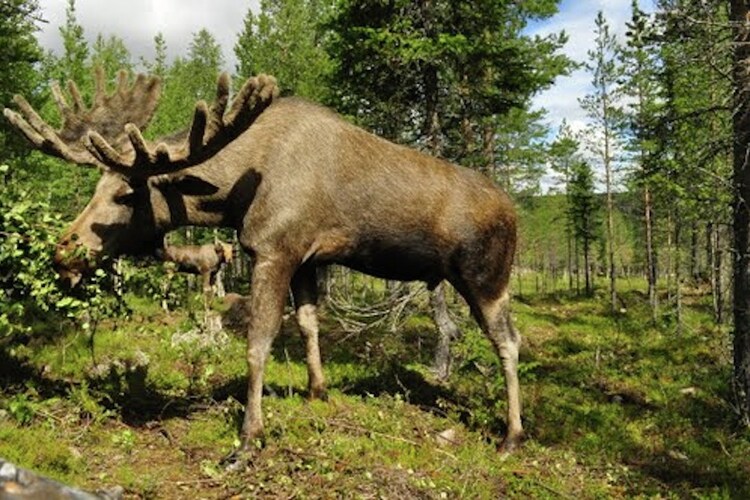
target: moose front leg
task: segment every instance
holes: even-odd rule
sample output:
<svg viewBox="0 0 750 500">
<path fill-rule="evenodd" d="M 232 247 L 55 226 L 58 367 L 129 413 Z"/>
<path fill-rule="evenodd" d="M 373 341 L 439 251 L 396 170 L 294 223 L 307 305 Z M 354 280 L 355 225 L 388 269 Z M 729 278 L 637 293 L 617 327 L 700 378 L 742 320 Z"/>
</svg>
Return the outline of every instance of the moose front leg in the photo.
<svg viewBox="0 0 750 500">
<path fill-rule="evenodd" d="M 311 399 L 327 399 L 324 375 L 323 375 L 319 344 L 319 327 L 316 308 L 318 296 L 317 275 L 316 268 L 311 265 L 306 265 L 297 270 L 292 279 L 291 286 L 296 312 L 297 324 L 306 343 L 306 354 L 308 374 L 308 394 Z"/>
<path fill-rule="evenodd" d="M 248 383 L 247 404 L 241 434 L 241 445 L 232 458 L 236 458 L 250 451 L 255 440 L 263 437 L 263 424 L 261 404 L 264 371 L 272 343 L 280 328 L 292 272 L 291 266 L 282 259 L 266 258 L 258 257 L 253 267 L 247 340 Z"/>
</svg>

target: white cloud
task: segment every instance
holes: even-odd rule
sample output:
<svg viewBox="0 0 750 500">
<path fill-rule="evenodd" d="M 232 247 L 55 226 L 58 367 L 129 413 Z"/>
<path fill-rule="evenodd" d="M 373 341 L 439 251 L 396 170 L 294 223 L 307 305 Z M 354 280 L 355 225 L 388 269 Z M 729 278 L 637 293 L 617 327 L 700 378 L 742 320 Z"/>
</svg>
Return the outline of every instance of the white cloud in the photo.
<svg viewBox="0 0 750 500">
<path fill-rule="evenodd" d="M 630 14 L 631 0 L 562 0 L 559 13 L 550 19 L 530 26 L 528 32 L 533 35 L 543 35 L 565 31 L 570 39 L 562 51 L 573 60 L 580 63 L 586 62 L 588 51 L 594 46 L 594 36 L 595 18 L 598 11 L 602 11 L 611 31 L 619 41 L 623 41 Z M 567 77 L 558 78 L 553 87 L 535 97 L 533 102 L 536 107 L 542 107 L 548 110 L 550 121 L 555 131 L 564 117 L 574 129 L 585 128 L 586 118 L 578 103 L 578 99 L 586 95 L 591 89 L 590 81 L 592 77 L 583 69 L 579 69 Z M 639 0 L 640 7 L 647 11 L 652 10 L 650 2 Z"/>
<path fill-rule="evenodd" d="M 153 37 L 160 32 L 165 36 L 169 57 L 185 54 L 194 33 L 204 28 L 210 31 L 222 46 L 227 69 L 234 69 L 233 45 L 243 26 L 243 19 L 249 7 L 257 11 L 259 0 L 109 0 L 77 0 L 75 5 L 78 23 L 83 26 L 86 39 L 92 43 L 99 33 L 106 36 L 115 35 L 123 39 L 137 62 L 139 57 L 152 58 L 154 50 Z M 40 0 L 41 16 L 48 22 L 41 25 L 38 37 L 43 47 L 61 53 L 62 45 L 59 29 L 65 23 L 67 0 Z"/>
</svg>

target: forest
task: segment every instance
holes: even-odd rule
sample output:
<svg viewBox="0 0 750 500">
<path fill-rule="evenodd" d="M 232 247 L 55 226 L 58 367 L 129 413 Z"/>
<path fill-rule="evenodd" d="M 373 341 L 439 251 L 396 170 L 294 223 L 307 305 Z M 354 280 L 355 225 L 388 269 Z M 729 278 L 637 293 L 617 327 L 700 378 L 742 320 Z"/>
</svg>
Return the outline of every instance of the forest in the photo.
<svg viewBox="0 0 750 500">
<path fill-rule="evenodd" d="M 235 230 L 187 225 L 167 235 L 170 246 L 225 244 L 224 263 L 211 288 L 198 276 L 181 272 L 178 256 L 111 258 L 74 288 L 64 286 L 53 265 L 60 236 L 90 201 L 102 173 L 96 168 L 80 168 L 30 144 L 6 117 L 0 123 L 0 459 L 87 491 L 110 491 L 133 498 L 750 498 L 750 211 L 744 200 L 750 195 L 750 7 L 739 0 L 632 0 L 626 26 L 616 26 L 593 7 L 589 24 L 594 42 L 583 61 L 566 56 L 567 33 L 532 35 L 529 29 L 559 14 L 559 0 L 263 0 L 247 10 L 230 59 L 209 29 L 195 31 L 186 52 L 170 58 L 166 36 L 154 32 L 151 57 L 134 57 L 125 40 L 83 25 L 72 0 L 58 29 L 62 52 L 45 51 L 37 37 L 45 15 L 37 0 L 1 0 L 0 9 L 0 105 L 18 111 L 20 94 L 55 130 L 63 124 L 56 84 L 76 108 L 118 91 L 118 71 L 152 74 L 161 80 L 161 98 L 144 134 L 149 141 L 189 128 L 197 101 L 215 99 L 218 75 L 227 70 L 234 91 L 255 74 L 274 75 L 282 96 L 297 96 L 333 109 L 346 120 L 386 139 L 483 173 L 509 194 L 518 214 L 518 241 L 511 278 L 512 317 L 522 337 L 519 368 L 525 442 L 510 455 L 497 450 L 508 430 L 503 366 L 460 295 L 450 287 L 377 279 L 336 265 L 318 271 L 320 343 L 328 399 L 309 399 L 305 346 L 290 301 L 265 370 L 263 414 L 266 437 L 244 469 L 227 471 L 220 461 L 238 446 L 247 395 L 246 319 L 241 301 L 250 289 L 253 258 L 242 251 Z M 589 75 L 588 93 L 577 102 L 587 119 L 584 128 L 566 119 L 553 128 L 548 112 L 534 105 L 534 98 L 579 69 Z"/>
</svg>

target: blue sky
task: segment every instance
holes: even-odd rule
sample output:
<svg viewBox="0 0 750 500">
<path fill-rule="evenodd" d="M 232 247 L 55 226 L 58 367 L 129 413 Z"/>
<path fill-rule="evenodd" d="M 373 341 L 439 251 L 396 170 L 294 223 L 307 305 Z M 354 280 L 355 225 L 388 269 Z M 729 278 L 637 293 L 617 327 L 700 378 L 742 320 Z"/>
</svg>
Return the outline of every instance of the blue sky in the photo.
<svg viewBox="0 0 750 500">
<path fill-rule="evenodd" d="M 238 33 L 242 30 L 242 21 L 248 8 L 258 9 L 258 0 L 84 0 L 76 0 L 78 22 L 84 27 L 86 37 L 92 42 L 97 34 L 116 35 L 123 38 L 136 59 L 141 56 L 148 58 L 153 57 L 153 36 L 160 31 L 165 35 L 170 57 L 185 53 L 193 33 L 205 27 L 215 36 L 222 46 L 228 69 L 234 69 L 233 46 Z M 614 33 L 621 37 L 625 30 L 625 21 L 629 18 L 631 0 L 563 0 L 560 5 L 560 12 L 550 19 L 535 23 L 526 30 L 531 34 L 545 34 L 564 30 L 570 38 L 564 50 L 573 60 L 585 61 L 587 51 L 592 47 L 594 19 L 598 10 L 602 10 Z M 549 111 L 549 121 L 555 130 L 564 117 L 577 130 L 585 126 L 585 118 L 578 105 L 578 99 L 588 92 L 590 77 L 583 69 L 558 80 L 553 88 L 537 96 L 534 101 L 536 107 L 543 107 Z M 47 20 L 39 34 L 40 41 L 44 47 L 59 51 L 61 44 L 58 28 L 64 23 L 67 0 L 39 0 L 43 18 Z M 643 9 L 650 10 L 652 0 L 639 0 Z"/>
<path fill-rule="evenodd" d="M 563 51 L 572 59 L 579 62 L 586 62 L 587 52 L 593 47 L 594 33 L 594 20 L 598 11 L 602 11 L 610 26 L 611 31 L 622 41 L 626 30 L 625 24 L 631 16 L 631 0 L 563 0 L 557 15 L 547 20 L 536 23 L 528 28 L 528 33 L 542 35 L 556 32 L 565 31 L 570 38 Z M 578 99 L 590 91 L 591 76 L 582 68 L 569 75 L 558 79 L 553 87 L 534 98 L 535 106 L 548 109 L 548 120 L 556 131 L 563 118 L 576 130 L 584 129 L 586 121 L 584 113 L 578 105 Z M 647 12 L 653 9 L 651 0 L 640 0 L 638 5 Z"/>
</svg>

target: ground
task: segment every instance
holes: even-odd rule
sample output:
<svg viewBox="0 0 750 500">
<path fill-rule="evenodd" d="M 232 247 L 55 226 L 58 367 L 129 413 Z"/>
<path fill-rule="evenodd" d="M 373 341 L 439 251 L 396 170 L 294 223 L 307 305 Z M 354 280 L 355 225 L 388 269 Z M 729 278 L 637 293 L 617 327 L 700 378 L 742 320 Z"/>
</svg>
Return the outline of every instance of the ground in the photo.
<svg viewBox="0 0 750 500">
<path fill-rule="evenodd" d="M 426 304 L 415 303 L 394 329 L 385 323 L 358 333 L 347 331 L 324 309 L 322 343 L 325 371 L 331 388 L 329 401 L 307 401 L 303 349 L 293 324 L 285 323 L 268 370 L 264 407 L 267 429 L 266 443 L 259 443 L 252 463 L 244 472 L 226 473 L 218 463 L 237 443 L 245 389 L 244 344 L 238 336 L 195 331 L 196 320 L 184 311 L 166 313 L 141 299 L 129 298 L 130 318 L 100 323 L 92 340 L 73 324 L 35 324 L 31 334 L 0 351 L 0 457 L 88 490 L 122 485 L 127 498 L 578 498 L 750 498 L 750 431 L 737 426 L 730 384 L 731 369 L 728 331 L 712 324 L 704 298 L 696 292 L 686 298 L 685 326 L 679 335 L 670 316 L 651 326 L 639 283 L 622 290 L 623 310 L 612 318 L 602 297 L 581 298 L 564 291 L 515 298 L 514 316 L 524 338 L 520 371 L 527 439 L 521 450 L 507 457 L 496 450 L 504 433 L 505 403 L 502 375 L 497 359 L 458 299 L 450 305 L 465 334 L 454 346 L 454 372 L 447 382 L 436 381 L 429 368 L 435 342 Z"/>
</svg>

